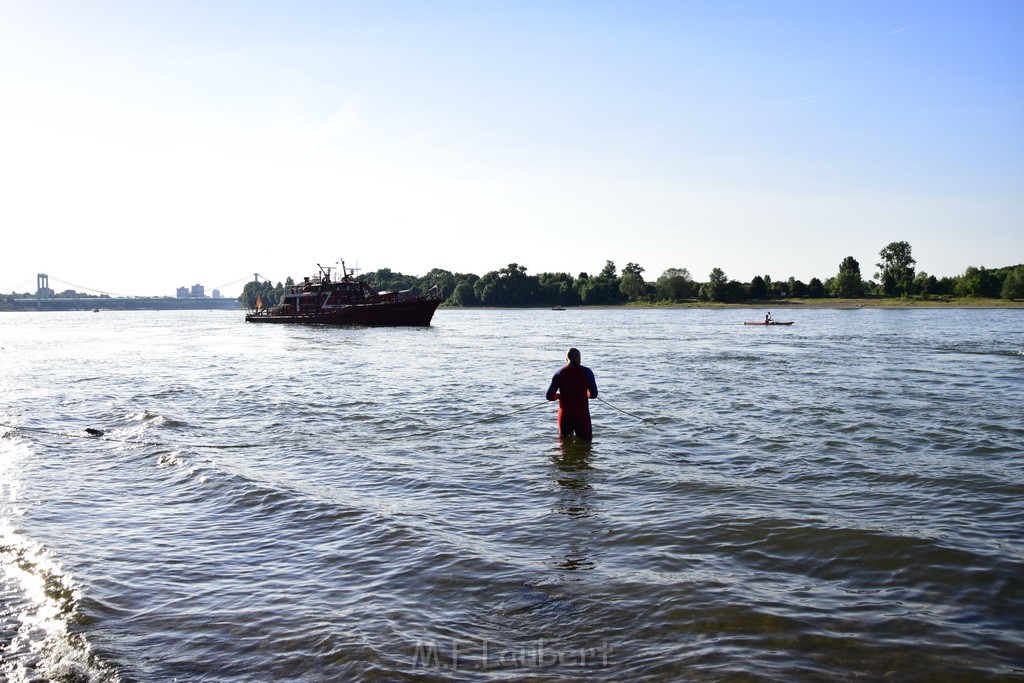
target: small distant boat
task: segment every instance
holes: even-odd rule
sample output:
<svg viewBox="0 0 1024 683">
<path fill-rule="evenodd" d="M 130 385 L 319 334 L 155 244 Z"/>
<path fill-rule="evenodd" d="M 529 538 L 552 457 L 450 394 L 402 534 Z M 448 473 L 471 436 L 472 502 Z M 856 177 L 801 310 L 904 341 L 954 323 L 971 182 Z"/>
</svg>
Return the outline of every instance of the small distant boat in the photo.
<svg viewBox="0 0 1024 683">
<path fill-rule="evenodd" d="M 551 310 L 556 311 L 562 311 L 566 310 L 564 306 L 556 305 L 551 307 Z"/>
<path fill-rule="evenodd" d="M 94 308 L 93 311 L 95 313 L 97 313 L 101 310 L 98 308 Z"/>
<path fill-rule="evenodd" d="M 744 322 L 743 325 L 759 325 L 763 326 L 768 325 L 780 325 L 785 326 L 792 325 L 795 321 L 769 321 L 767 322 L 762 321 L 758 322 Z"/>
<path fill-rule="evenodd" d="M 351 277 L 354 270 L 346 269 L 342 261 L 340 279 L 332 279 L 331 270 L 318 265 L 320 272 L 289 288 L 280 304 L 264 309 L 258 297 L 256 310 L 245 315 L 246 322 L 339 325 L 394 326 L 429 326 L 434 313 L 441 302 L 440 294 L 436 287 L 424 294 L 411 290 L 384 292 L 377 292 L 365 282 L 356 280 Z"/>
</svg>

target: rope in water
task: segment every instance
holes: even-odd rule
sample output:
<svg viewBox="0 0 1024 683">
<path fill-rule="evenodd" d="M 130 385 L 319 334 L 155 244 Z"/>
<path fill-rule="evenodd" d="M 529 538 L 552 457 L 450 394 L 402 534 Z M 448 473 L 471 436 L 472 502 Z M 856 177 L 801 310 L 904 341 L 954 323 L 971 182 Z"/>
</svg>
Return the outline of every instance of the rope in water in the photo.
<svg viewBox="0 0 1024 683">
<path fill-rule="evenodd" d="M 266 444 L 225 444 L 221 445 L 206 443 L 176 443 L 172 444 L 164 442 L 144 441 L 132 439 L 117 439 L 105 436 L 103 431 L 91 428 L 85 430 L 81 433 L 61 431 L 47 428 L 22 426 L 0 423 L 0 427 L 4 427 L 12 430 L 38 433 L 65 438 L 95 439 L 108 442 L 139 446 L 187 448 L 232 449 L 245 449 L 261 447 Z M 479 424 L 504 418 L 543 406 L 549 402 L 545 401 L 505 413 L 488 416 L 474 421 L 422 432 L 409 434 L 405 433 L 388 437 L 377 438 L 378 441 L 390 441 L 409 438 L 425 437 L 448 431 L 467 428 Z"/>
<path fill-rule="evenodd" d="M 20 426 L 0 423 L 0 427 L 7 428 L 16 431 L 22 431 L 38 433 L 64 438 L 94 439 L 107 442 L 141 446 L 164 447 L 173 447 L 168 443 L 164 442 L 144 441 L 129 439 L 116 439 L 104 435 L 104 431 L 92 428 L 85 429 L 82 433 L 61 431 L 47 428 Z M 245 449 L 259 447 L 266 444 L 226 444 L 222 445 L 214 444 L 177 443 L 172 446 L 178 448 Z"/>
<path fill-rule="evenodd" d="M 463 429 L 487 422 L 507 417 L 543 406 L 549 403 L 545 401 L 541 403 L 534 404 L 506 413 L 494 415 L 479 419 L 471 422 L 459 424 L 434 430 L 409 434 L 404 434 L 388 437 L 384 437 L 378 440 L 385 441 L 395 440 L 403 438 L 430 436 L 436 434 L 457 429 Z"/>
<path fill-rule="evenodd" d="M 117 439 L 106 436 L 102 430 L 88 428 L 81 433 L 61 431 L 47 428 L 22 426 L 0 423 L 0 427 L 18 431 L 38 433 L 64 438 L 95 439 L 108 442 L 139 446 L 184 448 L 233 449 L 245 449 L 261 447 L 267 444 L 221 444 L 199 443 L 172 443 L 123 439 Z M 473 421 L 427 431 L 378 438 L 377 441 L 391 441 L 400 439 L 424 437 L 458 429 L 465 429 L 481 424 L 505 418 L 547 405 L 550 403 L 546 400 L 540 403 L 533 404 L 505 413 L 487 416 Z M 597 398 L 604 404 L 618 411 L 647 423 L 654 423 L 650 419 L 636 415 L 616 406 L 601 398 Z"/>
<path fill-rule="evenodd" d="M 654 424 L 654 419 L 646 418 L 636 415 L 614 405 L 603 399 L 598 396 L 597 400 L 612 408 L 629 416 L 642 421 L 646 423 Z"/>
</svg>

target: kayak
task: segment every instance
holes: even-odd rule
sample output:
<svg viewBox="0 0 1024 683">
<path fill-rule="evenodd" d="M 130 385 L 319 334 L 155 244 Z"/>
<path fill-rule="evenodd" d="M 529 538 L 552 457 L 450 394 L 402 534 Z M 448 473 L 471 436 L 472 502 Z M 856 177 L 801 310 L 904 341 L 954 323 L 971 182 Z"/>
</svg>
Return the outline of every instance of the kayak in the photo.
<svg viewBox="0 0 1024 683">
<path fill-rule="evenodd" d="M 783 322 L 772 321 L 768 322 L 744 322 L 744 325 L 782 325 L 787 326 L 793 324 L 793 321 Z"/>
</svg>

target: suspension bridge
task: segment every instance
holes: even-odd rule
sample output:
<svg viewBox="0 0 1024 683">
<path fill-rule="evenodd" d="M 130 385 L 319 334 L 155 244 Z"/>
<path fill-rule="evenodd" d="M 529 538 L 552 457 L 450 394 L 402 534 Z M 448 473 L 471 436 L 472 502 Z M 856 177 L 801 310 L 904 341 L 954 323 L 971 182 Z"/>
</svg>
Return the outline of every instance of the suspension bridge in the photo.
<svg viewBox="0 0 1024 683">
<path fill-rule="evenodd" d="M 175 296 L 133 296 L 75 284 L 41 272 L 36 277 L 35 296 L 27 293 L 18 294 L 17 289 L 26 287 L 31 281 L 26 279 L 10 288 L 12 293 L 8 299 L 12 308 L 16 310 L 85 310 L 112 309 L 121 310 L 154 309 L 234 309 L 240 306 L 236 298 L 220 296 L 220 290 L 237 285 L 254 277 L 259 278 L 259 274 L 249 274 L 211 289 L 213 296 L 206 296 L 204 287 L 197 285 L 190 290 L 179 288 Z M 58 294 L 50 285 L 51 281 L 56 285 L 69 288 Z"/>
</svg>

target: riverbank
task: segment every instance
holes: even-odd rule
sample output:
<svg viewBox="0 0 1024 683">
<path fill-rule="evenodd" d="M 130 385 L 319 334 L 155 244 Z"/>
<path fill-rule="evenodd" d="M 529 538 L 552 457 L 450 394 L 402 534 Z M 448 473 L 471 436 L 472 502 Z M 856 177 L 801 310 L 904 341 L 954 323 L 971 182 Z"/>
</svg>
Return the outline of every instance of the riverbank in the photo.
<svg viewBox="0 0 1024 683">
<path fill-rule="evenodd" d="M 644 303 L 631 303 L 624 306 L 632 308 L 760 308 L 782 310 L 817 309 L 851 309 L 874 308 L 897 309 L 923 308 L 930 309 L 1024 309 L 1024 300 L 1013 300 L 978 298 L 961 298 L 933 297 L 928 299 L 882 298 L 846 298 L 842 299 L 828 298 L 815 299 L 803 298 L 746 301 L 733 303 L 707 302 L 661 303 L 648 304 Z"/>
</svg>

